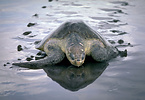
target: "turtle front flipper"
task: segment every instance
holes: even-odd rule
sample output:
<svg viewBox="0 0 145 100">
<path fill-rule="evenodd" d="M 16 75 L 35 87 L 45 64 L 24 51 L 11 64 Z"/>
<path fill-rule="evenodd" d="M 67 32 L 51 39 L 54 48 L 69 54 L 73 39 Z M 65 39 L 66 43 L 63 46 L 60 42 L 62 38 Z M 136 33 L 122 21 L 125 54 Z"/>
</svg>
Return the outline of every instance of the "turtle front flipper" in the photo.
<svg viewBox="0 0 145 100">
<path fill-rule="evenodd" d="M 102 62 L 108 60 L 108 58 L 107 49 L 100 46 L 101 45 L 95 44 L 93 45 L 92 45 L 90 53 L 93 59 L 99 62 Z"/>
<path fill-rule="evenodd" d="M 61 47 L 56 46 L 58 47 L 54 46 L 56 47 L 48 48 L 50 52 L 51 53 L 46 54 L 48 55 L 43 59 L 38 60 L 34 61 L 27 62 L 13 63 L 13 65 L 20 66 L 20 67 L 33 68 L 41 68 L 45 66 L 52 65 L 56 64 L 60 62 L 64 59 L 65 55 L 60 48 Z"/>
<path fill-rule="evenodd" d="M 118 51 L 115 47 L 108 45 L 110 44 L 105 45 L 101 42 L 99 41 L 95 41 L 92 45 L 90 49 L 90 53 L 93 59 L 99 62 L 101 62 L 109 60 L 112 58 L 116 57 L 118 55 Z"/>
<path fill-rule="evenodd" d="M 97 42 L 93 43 L 90 49 L 90 53 L 93 59 L 99 62 L 101 62 L 109 60 L 112 58 L 116 57 L 118 54 L 118 50 L 114 47 L 109 45 L 105 45 L 101 42 L 99 41 L 95 41 Z"/>
</svg>

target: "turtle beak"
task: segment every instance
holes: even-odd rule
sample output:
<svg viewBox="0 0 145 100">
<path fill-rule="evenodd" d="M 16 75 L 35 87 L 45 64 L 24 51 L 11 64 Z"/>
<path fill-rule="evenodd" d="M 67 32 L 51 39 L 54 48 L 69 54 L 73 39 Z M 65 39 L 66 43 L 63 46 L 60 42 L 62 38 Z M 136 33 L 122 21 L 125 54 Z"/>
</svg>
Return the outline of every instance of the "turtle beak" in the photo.
<svg viewBox="0 0 145 100">
<path fill-rule="evenodd" d="M 80 67 L 84 62 L 85 61 L 76 61 L 76 66 Z"/>
<path fill-rule="evenodd" d="M 69 60 L 72 65 L 80 67 L 84 62 L 85 60 L 85 53 L 81 54 L 75 54 L 71 53 L 67 55 L 68 60 Z"/>
<path fill-rule="evenodd" d="M 85 62 L 83 61 L 74 60 L 70 62 L 72 63 L 71 64 L 75 66 L 79 67 Z"/>
</svg>

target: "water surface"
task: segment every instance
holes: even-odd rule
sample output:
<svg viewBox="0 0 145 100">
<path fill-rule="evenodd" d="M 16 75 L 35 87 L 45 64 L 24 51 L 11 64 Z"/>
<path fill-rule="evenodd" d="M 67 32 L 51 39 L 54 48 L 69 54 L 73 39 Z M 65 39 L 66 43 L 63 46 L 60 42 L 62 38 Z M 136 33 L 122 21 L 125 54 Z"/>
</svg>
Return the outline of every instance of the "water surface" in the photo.
<svg viewBox="0 0 145 100">
<path fill-rule="evenodd" d="M 145 88 L 145 44 L 145 27 L 144 29 L 145 23 L 144 19 L 145 15 L 145 0 L 98 0 L 97 1 L 93 0 L 55 0 L 51 1 L 43 0 L 0 0 L 0 41 L 1 45 L 0 56 L 0 100 L 44 100 L 48 99 L 49 100 L 94 100 L 98 99 L 99 100 L 144 100 Z M 118 47 L 119 50 L 127 50 L 127 57 L 122 57 L 118 56 L 117 58 L 113 59 L 107 63 L 100 64 L 93 62 L 87 62 L 83 67 L 79 68 L 75 68 L 68 64 L 69 65 L 50 66 L 45 68 L 37 69 L 19 68 L 21 67 L 11 66 L 12 62 L 24 61 L 29 60 L 35 60 L 36 56 L 39 51 L 35 49 L 35 44 L 46 36 L 51 31 L 60 25 L 60 24 L 69 19 L 81 19 L 85 21 L 92 27 L 96 30 L 107 40 L 113 45 Z M 35 23 L 36 25 L 29 27 L 26 26 L 30 23 Z M 31 30 L 30 34 L 24 35 L 23 33 Z M 18 45 L 21 45 L 22 50 L 17 50 Z"/>
</svg>

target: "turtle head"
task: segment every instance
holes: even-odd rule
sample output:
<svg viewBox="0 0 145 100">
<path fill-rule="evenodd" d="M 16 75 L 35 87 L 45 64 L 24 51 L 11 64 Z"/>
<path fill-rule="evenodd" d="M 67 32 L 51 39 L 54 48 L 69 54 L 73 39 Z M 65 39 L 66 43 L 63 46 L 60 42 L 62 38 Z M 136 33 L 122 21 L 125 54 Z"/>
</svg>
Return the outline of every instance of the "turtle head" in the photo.
<svg viewBox="0 0 145 100">
<path fill-rule="evenodd" d="M 71 45 L 67 46 L 66 55 L 71 64 L 72 64 L 79 67 L 80 66 L 84 63 L 85 59 L 85 51 L 84 47 L 82 43 L 77 44 L 73 44 L 73 42 Z"/>
</svg>

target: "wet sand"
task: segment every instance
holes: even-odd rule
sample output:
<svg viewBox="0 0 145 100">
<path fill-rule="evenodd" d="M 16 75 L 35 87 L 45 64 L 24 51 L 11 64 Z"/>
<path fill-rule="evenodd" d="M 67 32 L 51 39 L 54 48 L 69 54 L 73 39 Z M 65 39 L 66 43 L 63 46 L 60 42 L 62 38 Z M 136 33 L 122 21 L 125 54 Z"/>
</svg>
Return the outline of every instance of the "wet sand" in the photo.
<svg viewBox="0 0 145 100">
<path fill-rule="evenodd" d="M 113 100 L 144 100 L 145 88 L 145 80 L 144 76 L 145 64 L 144 59 L 145 61 L 145 27 L 144 29 L 145 23 L 144 19 L 145 15 L 145 0 L 123 0 L 119 1 L 107 0 L 97 0 L 97 2 L 93 0 L 80 0 L 77 2 L 74 0 L 69 1 L 67 0 L 55 0 L 51 1 L 43 0 L 15 0 L 11 1 L 5 0 L 1 0 L 0 3 L 0 48 L 1 48 L 0 53 L 1 54 L 0 61 L 0 100 L 15 100 L 19 99 L 24 100 L 34 99 L 37 100 L 44 99 L 56 100 L 60 99 L 67 100 L 69 99 L 74 100 L 97 100 Z M 127 50 L 127 57 L 122 57 L 118 56 L 117 58 L 111 60 L 106 64 L 99 65 L 95 63 L 86 63 L 81 69 L 72 68 L 71 65 L 52 66 L 48 68 L 36 69 L 30 69 L 17 67 L 10 65 L 14 62 L 35 60 L 45 56 L 46 55 L 35 49 L 35 45 L 42 39 L 51 31 L 68 19 L 81 19 L 85 21 L 92 27 L 96 30 L 107 40 L 113 45 L 118 47 L 119 50 Z M 67 68 L 64 66 L 71 66 Z"/>
</svg>

